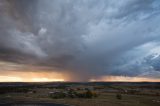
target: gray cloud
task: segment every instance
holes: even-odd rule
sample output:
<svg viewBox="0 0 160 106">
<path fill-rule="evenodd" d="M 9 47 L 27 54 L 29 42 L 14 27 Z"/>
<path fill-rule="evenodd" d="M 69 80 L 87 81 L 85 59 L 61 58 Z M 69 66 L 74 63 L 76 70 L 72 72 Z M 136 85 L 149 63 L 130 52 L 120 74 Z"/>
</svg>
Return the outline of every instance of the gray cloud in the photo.
<svg viewBox="0 0 160 106">
<path fill-rule="evenodd" d="M 0 3 L 0 53 L 0 59 L 4 61 L 9 61 L 26 64 L 42 65 L 51 68 L 57 68 L 69 71 L 79 80 L 87 80 L 93 77 L 98 77 L 104 75 L 121 75 L 134 76 L 143 75 L 150 72 L 154 74 L 153 70 L 157 70 L 158 60 L 144 62 L 147 56 L 155 53 L 159 53 L 160 50 L 152 52 L 150 48 L 143 46 L 148 44 L 153 43 L 152 48 L 156 48 L 160 45 L 154 45 L 154 43 L 159 43 L 160 39 L 159 34 L 160 27 L 159 23 L 160 19 L 160 2 L 157 0 L 123 0 L 119 1 L 115 0 L 80 0 L 82 1 L 68 0 L 65 1 L 61 0 L 2 0 Z M 151 66 L 154 68 L 147 68 Z M 134 56 L 137 60 L 133 59 Z M 148 52 L 151 52 L 149 55 Z"/>
</svg>

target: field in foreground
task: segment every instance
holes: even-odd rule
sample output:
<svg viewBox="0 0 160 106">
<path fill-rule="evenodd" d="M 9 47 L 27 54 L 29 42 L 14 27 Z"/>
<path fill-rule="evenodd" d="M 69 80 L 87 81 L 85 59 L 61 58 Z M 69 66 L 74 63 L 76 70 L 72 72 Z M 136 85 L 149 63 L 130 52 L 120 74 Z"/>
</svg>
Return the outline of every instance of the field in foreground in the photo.
<svg viewBox="0 0 160 106">
<path fill-rule="evenodd" d="M 0 104 L 5 103 L 51 103 L 68 104 L 72 106 L 160 106 L 160 84 L 158 83 L 1 83 L 0 86 L 0 94 L 1 92 L 0 99 Z M 75 92 L 84 92 L 89 90 L 92 92 L 96 93 L 97 97 L 78 97 L 74 95 L 69 95 L 71 94 L 71 90 Z M 65 93 L 67 96 L 55 98 L 52 96 L 56 96 L 58 91 L 58 94 Z M 121 95 L 118 98 L 117 95 Z"/>
</svg>

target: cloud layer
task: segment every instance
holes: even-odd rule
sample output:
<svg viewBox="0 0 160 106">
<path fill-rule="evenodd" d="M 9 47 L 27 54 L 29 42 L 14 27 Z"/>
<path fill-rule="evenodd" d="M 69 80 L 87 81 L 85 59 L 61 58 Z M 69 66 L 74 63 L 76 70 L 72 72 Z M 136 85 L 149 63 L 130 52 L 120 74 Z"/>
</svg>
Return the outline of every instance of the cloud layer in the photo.
<svg viewBox="0 0 160 106">
<path fill-rule="evenodd" d="M 91 78 L 95 78 L 107 75 L 137 76 L 143 76 L 156 78 L 160 77 L 160 69 L 159 65 L 160 57 L 160 23 L 160 4 L 159 0 L 123 0 L 119 1 L 115 0 L 80 0 L 82 1 L 68 0 L 65 1 L 61 0 L 1 0 L 0 5 L 0 60 L 5 61 L 14 62 L 19 64 L 34 65 L 38 67 L 41 66 L 51 69 L 56 69 L 70 73 L 73 79 L 82 80 L 87 80 Z"/>
</svg>

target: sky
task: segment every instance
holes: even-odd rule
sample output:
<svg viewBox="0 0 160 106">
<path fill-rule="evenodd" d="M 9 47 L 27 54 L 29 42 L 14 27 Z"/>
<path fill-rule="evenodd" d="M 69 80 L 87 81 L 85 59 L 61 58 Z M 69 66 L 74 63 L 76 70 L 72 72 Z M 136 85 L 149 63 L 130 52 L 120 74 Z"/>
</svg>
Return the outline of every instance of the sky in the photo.
<svg viewBox="0 0 160 106">
<path fill-rule="evenodd" d="M 11 81 L 89 81 L 160 81 L 160 0 L 0 0 L 0 82 Z"/>
</svg>

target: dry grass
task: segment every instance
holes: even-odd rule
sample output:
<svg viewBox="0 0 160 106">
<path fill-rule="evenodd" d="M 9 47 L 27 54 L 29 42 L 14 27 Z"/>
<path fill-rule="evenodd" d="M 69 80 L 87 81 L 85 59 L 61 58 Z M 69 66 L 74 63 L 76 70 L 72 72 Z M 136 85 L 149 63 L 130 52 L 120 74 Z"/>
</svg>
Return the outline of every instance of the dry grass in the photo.
<svg viewBox="0 0 160 106">
<path fill-rule="evenodd" d="M 160 97 L 154 97 L 140 96 L 124 95 L 123 96 L 122 100 L 120 100 L 116 99 L 116 98 L 115 94 L 105 94 L 105 95 L 98 97 L 100 98 L 92 99 L 66 99 L 52 100 L 59 103 L 70 104 L 74 106 L 160 106 L 160 103 L 159 102 L 155 102 L 152 100 L 160 100 Z"/>
<path fill-rule="evenodd" d="M 42 96 L 39 94 L 10 94 L 10 95 L 8 98 L 7 95 L 0 96 L 0 100 L 5 98 L 7 100 L 17 102 L 22 101 L 39 102 L 51 102 L 55 103 L 68 104 L 74 106 L 160 106 L 160 102 L 157 102 L 160 100 L 160 96 L 149 96 L 131 95 L 122 95 L 122 100 L 120 100 L 116 99 L 116 94 L 112 93 L 104 93 L 106 94 L 101 94 L 98 98 L 88 99 L 80 99 L 76 98 L 70 99 L 72 98 L 56 99 L 52 99 L 46 96 Z"/>
</svg>

